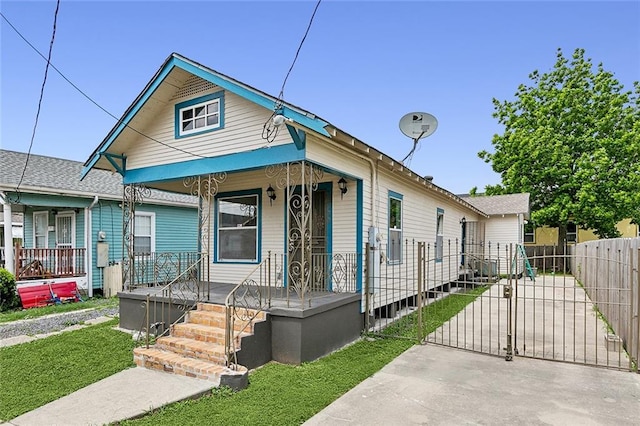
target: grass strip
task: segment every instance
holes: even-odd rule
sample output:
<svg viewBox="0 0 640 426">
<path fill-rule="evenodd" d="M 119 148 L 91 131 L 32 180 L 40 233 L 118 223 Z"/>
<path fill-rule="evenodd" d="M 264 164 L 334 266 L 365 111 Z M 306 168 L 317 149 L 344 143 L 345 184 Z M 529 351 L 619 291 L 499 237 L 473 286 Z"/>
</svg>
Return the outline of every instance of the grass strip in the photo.
<svg viewBox="0 0 640 426">
<path fill-rule="evenodd" d="M 315 361 L 296 366 L 271 363 L 253 372 L 250 376 L 250 384 L 248 388 L 239 392 L 233 392 L 227 389 L 215 389 L 213 394 L 196 400 L 185 401 L 168 406 L 139 419 L 123 422 L 124 425 L 200 425 L 204 424 L 265 425 L 298 425 L 307 420 L 345 393 L 367 378 L 371 376 L 415 343 L 417 334 L 417 320 L 407 319 L 413 327 L 400 326 L 403 335 L 409 339 L 379 338 L 364 338 L 341 350 Z M 430 333 L 459 312 L 489 287 L 483 286 L 464 293 L 450 295 L 423 308 L 425 329 L 426 333 Z M 392 330 L 389 335 L 398 333 Z"/>
<path fill-rule="evenodd" d="M 41 307 L 4 312 L 0 313 L 0 323 L 4 323 L 18 320 L 31 319 L 53 314 L 69 312 L 86 309 L 99 308 L 117 306 L 118 304 L 118 297 L 113 297 L 111 298 L 94 298 L 86 300 L 86 301 Z"/>
<path fill-rule="evenodd" d="M 0 349 L 0 420 L 9 420 L 125 369 L 133 365 L 132 351 L 134 344 L 131 335 L 112 329 L 119 321 L 115 319 L 105 323 L 27 343 Z"/>
</svg>

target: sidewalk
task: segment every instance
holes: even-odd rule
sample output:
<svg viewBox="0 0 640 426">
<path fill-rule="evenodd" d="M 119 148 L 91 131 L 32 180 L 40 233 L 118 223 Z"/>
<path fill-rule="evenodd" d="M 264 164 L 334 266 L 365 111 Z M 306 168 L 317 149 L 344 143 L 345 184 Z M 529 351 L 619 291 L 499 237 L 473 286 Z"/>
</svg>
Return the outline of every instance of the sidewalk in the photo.
<svg viewBox="0 0 640 426">
<path fill-rule="evenodd" d="M 217 383 L 135 367 L 125 370 L 41 407 L 10 420 L 6 425 L 24 426 L 59 425 L 101 425 L 141 416 L 145 413 L 171 403 L 200 396 L 209 393 Z"/>
</svg>

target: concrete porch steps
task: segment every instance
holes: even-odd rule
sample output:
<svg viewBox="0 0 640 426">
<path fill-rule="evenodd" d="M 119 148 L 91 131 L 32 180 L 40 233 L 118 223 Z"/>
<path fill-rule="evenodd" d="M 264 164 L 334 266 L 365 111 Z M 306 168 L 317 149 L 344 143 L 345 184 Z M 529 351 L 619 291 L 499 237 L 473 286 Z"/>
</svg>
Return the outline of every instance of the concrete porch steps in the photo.
<svg viewBox="0 0 640 426">
<path fill-rule="evenodd" d="M 208 380 L 237 389 L 246 387 L 248 380 L 248 373 L 245 367 L 239 366 L 234 369 L 226 367 L 225 338 L 226 308 L 222 305 L 199 303 L 196 310 L 190 311 L 185 318 L 185 322 L 175 324 L 171 326 L 169 335 L 158 338 L 155 344 L 149 348 L 139 347 L 134 349 L 134 360 L 136 365 L 147 368 L 185 376 Z M 234 321 L 235 348 L 239 350 L 243 338 L 252 335 L 255 322 L 264 321 L 267 313 L 241 309 L 240 316 L 247 319 Z M 252 321 L 248 320 L 252 317 L 256 318 Z"/>
</svg>

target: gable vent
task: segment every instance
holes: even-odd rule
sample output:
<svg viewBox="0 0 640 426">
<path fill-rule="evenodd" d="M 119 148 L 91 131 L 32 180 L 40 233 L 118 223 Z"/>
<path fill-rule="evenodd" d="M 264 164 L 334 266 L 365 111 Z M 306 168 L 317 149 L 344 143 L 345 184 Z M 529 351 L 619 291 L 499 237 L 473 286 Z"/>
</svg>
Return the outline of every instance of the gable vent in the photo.
<svg viewBox="0 0 640 426">
<path fill-rule="evenodd" d="M 199 77 L 195 76 L 191 76 L 180 89 L 179 88 L 172 98 L 172 100 L 185 97 L 191 97 L 198 94 L 209 91 L 217 87 L 216 85 Z"/>
</svg>

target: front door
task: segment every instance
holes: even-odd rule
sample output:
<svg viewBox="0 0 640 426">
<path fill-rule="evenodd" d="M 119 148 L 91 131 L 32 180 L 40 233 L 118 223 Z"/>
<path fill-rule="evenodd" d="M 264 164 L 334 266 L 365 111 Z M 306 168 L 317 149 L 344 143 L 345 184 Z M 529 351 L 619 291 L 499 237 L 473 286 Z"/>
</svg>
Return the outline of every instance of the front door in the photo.
<svg viewBox="0 0 640 426">
<path fill-rule="evenodd" d="M 309 194 L 304 194 L 304 201 L 301 200 L 300 190 L 297 189 L 289 201 L 288 230 L 289 261 L 288 270 L 289 284 L 296 290 L 318 291 L 329 290 L 330 261 L 331 257 L 328 245 L 331 204 L 330 187 L 321 184 L 318 189 Z M 306 212 L 301 211 L 308 208 Z M 307 239 L 305 245 L 305 235 Z"/>
<path fill-rule="evenodd" d="M 56 274 L 69 275 L 74 273 L 73 268 L 74 265 L 73 250 L 75 239 L 75 228 L 74 223 L 75 216 L 73 212 L 69 213 L 61 213 L 57 214 L 55 222 L 56 224 L 55 232 L 56 238 Z"/>
</svg>

